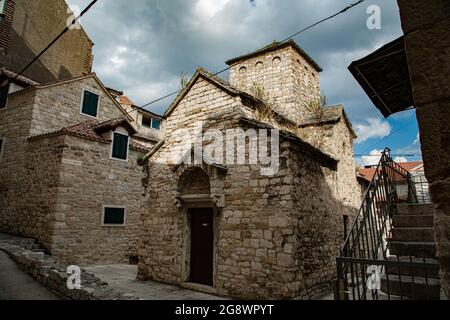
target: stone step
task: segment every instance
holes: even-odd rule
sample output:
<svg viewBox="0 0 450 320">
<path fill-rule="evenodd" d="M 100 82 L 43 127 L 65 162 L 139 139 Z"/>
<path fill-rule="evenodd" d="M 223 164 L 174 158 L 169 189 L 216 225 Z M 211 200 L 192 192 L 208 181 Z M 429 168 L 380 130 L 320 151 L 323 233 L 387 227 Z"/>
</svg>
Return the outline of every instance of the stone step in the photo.
<svg viewBox="0 0 450 320">
<path fill-rule="evenodd" d="M 396 227 L 402 227 L 411 228 L 416 227 L 433 228 L 434 226 L 434 216 L 430 215 L 395 215 L 393 218 L 393 226 Z"/>
<path fill-rule="evenodd" d="M 42 245 L 34 243 L 36 244 L 32 244 L 20 245 L 20 247 L 21 247 L 28 250 L 41 249 L 43 248 L 40 246 Z"/>
<path fill-rule="evenodd" d="M 432 204 L 399 204 L 397 207 L 397 213 L 400 215 L 430 215 L 434 216 L 434 205 Z"/>
<path fill-rule="evenodd" d="M 387 278 L 385 274 L 381 279 L 381 290 L 386 294 L 389 292 L 390 295 L 405 297 L 410 299 L 425 300 L 431 299 L 432 300 L 440 300 L 440 290 L 441 292 L 440 280 L 436 279 L 426 279 L 421 277 L 417 277 L 405 276 L 400 277 L 396 275 L 390 275 Z"/>
<path fill-rule="evenodd" d="M 436 246 L 434 242 L 419 242 L 397 241 L 389 241 L 388 245 L 391 255 L 404 256 L 411 256 L 421 258 L 425 257 L 426 258 L 432 258 L 432 259 L 436 258 Z"/>
<path fill-rule="evenodd" d="M 431 278 L 438 279 L 440 278 L 439 273 L 440 268 L 437 259 L 430 259 L 404 257 L 391 256 L 387 258 L 388 261 L 397 262 L 416 263 L 419 265 L 409 266 L 397 265 L 393 265 L 389 264 L 386 268 L 386 272 L 390 275 L 397 275 L 414 276 Z"/>
<path fill-rule="evenodd" d="M 20 239 L 14 239 L 4 240 L 0 240 L 0 243 L 5 244 L 15 245 L 19 246 L 23 245 L 34 244 L 36 243 L 36 239 L 22 238 Z"/>
<path fill-rule="evenodd" d="M 397 228 L 392 228 L 392 241 L 401 241 L 422 242 L 431 242 L 435 241 L 434 228 Z"/>
</svg>

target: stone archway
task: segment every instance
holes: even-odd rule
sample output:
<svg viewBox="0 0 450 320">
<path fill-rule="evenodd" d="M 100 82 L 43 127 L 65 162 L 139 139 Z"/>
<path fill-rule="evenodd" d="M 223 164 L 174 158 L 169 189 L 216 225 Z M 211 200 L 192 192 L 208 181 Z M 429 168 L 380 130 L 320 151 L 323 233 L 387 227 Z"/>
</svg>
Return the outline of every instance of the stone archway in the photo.
<svg viewBox="0 0 450 320">
<path fill-rule="evenodd" d="M 223 182 L 224 178 L 223 172 L 219 172 L 216 167 L 208 165 L 191 166 L 187 165 L 181 165 L 176 171 L 178 177 L 177 190 L 177 206 L 183 216 L 184 224 L 184 228 L 183 273 L 182 277 L 183 285 L 191 289 L 203 291 L 203 286 L 214 287 L 214 282 L 216 271 L 216 258 L 218 238 L 218 225 L 224 202 Z"/>
</svg>

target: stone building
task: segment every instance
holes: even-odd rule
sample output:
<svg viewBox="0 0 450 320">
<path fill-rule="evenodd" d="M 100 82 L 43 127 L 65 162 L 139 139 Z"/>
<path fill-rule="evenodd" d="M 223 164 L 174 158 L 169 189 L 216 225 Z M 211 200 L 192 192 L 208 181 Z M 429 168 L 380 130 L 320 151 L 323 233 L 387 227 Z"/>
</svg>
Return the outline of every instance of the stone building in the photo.
<svg viewBox="0 0 450 320">
<path fill-rule="evenodd" d="M 0 66 L 17 73 L 36 57 L 36 55 L 66 27 L 71 14 L 65 0 L 32 0 L 1 0 L 0 5 Z M 93 43 L 81 27 L 69 31 L 57 42 L 37 61 L 24 72 L 25 76 L 41 83 L 77 77 L 91 73 L 93 58 L 92 49 Z"/>
<path fill-rule="evenodd" d="M 9 94 L 5 108 L 0 109 L 0 231 L 35 238 L 59 261 L 70 263 L 116 263 L 136 260 L 138 228 L 142 203 L 142 167 L 139 162 L 150 149 L 132 138 L 138 133 L 133 124 L 133 120 L 93 73 L 78 78 L 41 85 L 21 77 L 24 88 Z"/>
<path fill-rule="evenodd" d="M 335 276 L 335 259 L 343 242 L 344 235 L 360 201 L 353 154 L 354 133 L 342 107 L 308 108 L 320 99 L 319 82 L 320 67 L 293 42 L 275 43 L 254 53 L 228 61 L 231 67 L 230 84 L 200 69 L 165 113 L 165 137 L 147 156 L 146 198 L 143 212 L 139 251 L 139 278 L 148 279 L 181 285 L 192 289 L 240 298 L 311 298 L 331 292 Z M 259 161 L 254 162 L 252 151 L 259 149 Z M 261 155 L 268 153 L 270 161 L 262 161 Z"/>
</svg>

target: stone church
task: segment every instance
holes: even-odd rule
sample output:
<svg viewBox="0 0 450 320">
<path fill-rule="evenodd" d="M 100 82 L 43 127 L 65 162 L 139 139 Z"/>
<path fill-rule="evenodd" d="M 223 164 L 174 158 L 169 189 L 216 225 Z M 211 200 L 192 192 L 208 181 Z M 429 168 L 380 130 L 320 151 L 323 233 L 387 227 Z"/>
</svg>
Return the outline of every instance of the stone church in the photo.
<svg viewBox="0 0 450 320">
<path fill-rule="evenodd" d="M 356 136 L 342 106 L 325 107 L 321 102 L 319 79 L 321 67 L 294 42 L 274 43 L 260 50 L 228 61 L 230 68 L 230 79 L 229 83 L 200 68 L 165 113 L 165 136 L 146 157 L 145 202 L 141 219 L 141 231 L 139 245 L 139 278 L 170 283 L 197 290 L 238 298 L 313 298 L 330 292 L 335 276 L 335 259 L 360 201 L 354 159 L 353 141 Z M 266 151 L 271 157 L 271 162 L 252 162 L 253 137 L 259 132 L 259 151 Z M 240 140 L 226 133 L 233 132 L 244 132 L 244 138 Z M 277 168 L 270 174 L 264 170 L 275 163 Z M 271 131 L 271 137 L 263 139 L 261 133 Z M 206 152 L 213 143 L 216 150 L 210 154 Z M 245 162 L 238 158 L 240 153 L 245 155 Z"/>
</svg>

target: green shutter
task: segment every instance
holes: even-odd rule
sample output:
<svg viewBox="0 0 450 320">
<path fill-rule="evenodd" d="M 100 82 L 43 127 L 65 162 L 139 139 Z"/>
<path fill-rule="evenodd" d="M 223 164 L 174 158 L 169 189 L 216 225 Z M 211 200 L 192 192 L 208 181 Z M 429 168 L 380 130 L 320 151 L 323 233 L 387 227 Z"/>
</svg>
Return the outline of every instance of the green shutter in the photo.
<svg viewBox="0 0 450 320">
<path fill-rule="evenodd" d="M 82 113 L 88 115 L 95 117 L 97 117 L 98 112 L 98 108 L 99 96 L 90 92 L 86 91 L 84 91 L 84 97 L 83 102 Z"/>
<path fill-rule="evenodd" d="M 118 159 L 125 160 L 127 159 L 128 149 L 128 141 L 129 137 L 118 133 L 114 133 L 113 146 L 112 157 Z"/>
<path fill-rule="evenodd" d="M 104 211 L 104 218 L 103 223 L 107 225 L 123 225 L 125 221 L 125 209 L 123 208 L 105 208 Z"/>
</svg>

